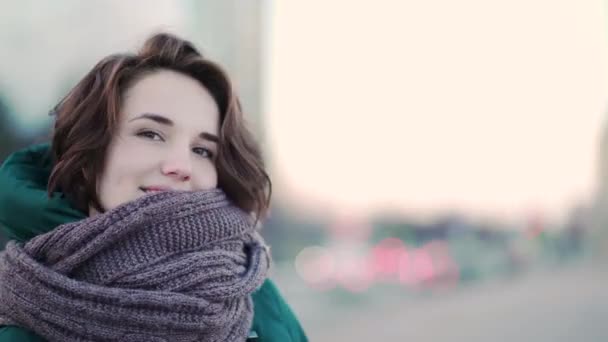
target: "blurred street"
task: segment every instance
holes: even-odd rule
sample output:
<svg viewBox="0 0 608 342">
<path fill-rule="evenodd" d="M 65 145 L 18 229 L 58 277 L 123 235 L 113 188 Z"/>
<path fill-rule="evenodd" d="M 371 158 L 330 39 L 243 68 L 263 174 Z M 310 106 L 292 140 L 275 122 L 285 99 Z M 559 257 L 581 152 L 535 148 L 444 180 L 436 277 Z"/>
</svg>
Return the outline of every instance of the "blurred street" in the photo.
<svg viewBox="0 0 608 342">
<path fill-rule="evenodd" d="M 308 295 L 299 298 L 288 292 L 289 286 L 284 288 L 308 332 L 311 341 L 540 341 L 608 341 L 608 326 L 604 320 L 608 315 L 608 271 L 597 266 L 583 265 L 570 265 L 559 269 L 535 271 L 507 281 L 494 281 L 439 293 L 399 298 L 395 289 L 374 295 L 371 300 L 353 304 L 340 304 L 330 300 L 326 294 Z"/>
</svg>

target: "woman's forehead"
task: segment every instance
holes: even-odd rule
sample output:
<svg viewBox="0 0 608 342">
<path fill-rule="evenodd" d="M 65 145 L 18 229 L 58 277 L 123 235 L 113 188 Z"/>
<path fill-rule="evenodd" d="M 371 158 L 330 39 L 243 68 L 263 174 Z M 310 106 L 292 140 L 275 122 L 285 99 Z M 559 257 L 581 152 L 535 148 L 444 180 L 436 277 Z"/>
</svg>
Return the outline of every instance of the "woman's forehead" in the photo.
<svg viewBox="0 0 608 342">
<path fill-rule="evenodd" d="M 217 104 L 211 94 L 196 80 L 186 75 L 174 71 L 162 70 L 146 76 L 137 81 L 125 94 L 122 111 L 123 122 L 129 122 L 145 114 L 150 114 L 165 118 L 172 123 L 175 128 L 198 128 L 213 131 L 210 133 L 216 133 L 219 128 L 219 112 Z"/>
</svg>

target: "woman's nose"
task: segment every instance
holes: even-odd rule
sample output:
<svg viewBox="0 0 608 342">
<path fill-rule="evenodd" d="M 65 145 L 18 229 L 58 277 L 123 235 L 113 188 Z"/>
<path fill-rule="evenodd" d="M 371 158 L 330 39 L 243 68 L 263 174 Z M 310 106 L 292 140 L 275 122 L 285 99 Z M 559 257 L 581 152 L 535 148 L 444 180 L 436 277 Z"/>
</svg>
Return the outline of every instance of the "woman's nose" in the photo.
<svg viewBox="0 0 608 342">
<path fill-rule="evenodd" d="M 184 154 L 180 154 L 171 156 L 164 161 L 161 167 L 162 174 L 170 177 L 175 179 L 179 181 L 186 181 L 190 180 L 192 173 L 192 168 L 191 161 L 189 156 Z"/>
</svg>

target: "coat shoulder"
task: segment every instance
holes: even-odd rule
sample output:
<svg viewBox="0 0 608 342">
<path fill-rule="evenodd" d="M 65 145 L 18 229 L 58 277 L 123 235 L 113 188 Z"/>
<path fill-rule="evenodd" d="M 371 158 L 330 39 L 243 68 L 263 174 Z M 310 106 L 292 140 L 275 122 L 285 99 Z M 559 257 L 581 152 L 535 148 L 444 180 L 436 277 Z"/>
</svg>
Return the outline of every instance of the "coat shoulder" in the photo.
<svg viewBox="0 0 608 342">
<path fill-rule="evenodd" d="M 274 283 L 268 278 L 261 287 L 253 294 L 254 308 L 254 319 L 252 328 L 260 337 L 259 342 L 306 342 L 308 340 L 300 323 Z"/>
</svg>

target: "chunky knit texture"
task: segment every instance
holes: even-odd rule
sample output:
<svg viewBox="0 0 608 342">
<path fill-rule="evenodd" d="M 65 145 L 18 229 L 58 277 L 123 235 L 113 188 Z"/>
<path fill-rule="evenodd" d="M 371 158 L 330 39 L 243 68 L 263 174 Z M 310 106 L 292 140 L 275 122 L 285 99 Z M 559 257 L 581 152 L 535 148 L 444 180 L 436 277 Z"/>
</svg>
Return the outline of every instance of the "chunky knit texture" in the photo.
<svg viewBox="0 0 608 342">
<path fill-rule="evenodd" d="M 251 293 L 263 283 L 269 267 L 268 249 L 254 227 L 251 216 L 231 204 L 221 190 L 195 192 L 164 192 L 147 195 L 102 214 L 77 222 L 62 225 L 50 232 L 36 237 L 24 245 L 11 241 L 0 255 L 0 323 L 19 325 L 31 330 L 50 341 L 244 341 L 247 337 L 253 316 Z"/>
</svg>

